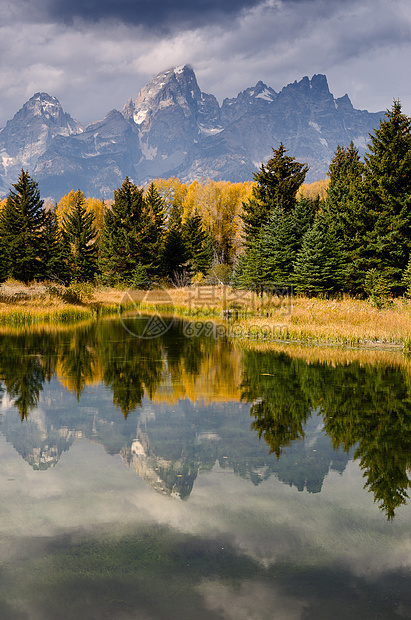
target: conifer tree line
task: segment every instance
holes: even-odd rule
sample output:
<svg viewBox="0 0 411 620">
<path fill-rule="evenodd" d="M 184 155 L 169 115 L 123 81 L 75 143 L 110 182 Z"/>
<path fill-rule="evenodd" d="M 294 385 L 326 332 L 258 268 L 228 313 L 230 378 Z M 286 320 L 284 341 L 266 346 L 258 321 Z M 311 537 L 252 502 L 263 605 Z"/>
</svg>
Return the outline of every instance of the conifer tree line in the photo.
<svg viewBox="0 0 411 620">
<path fill-rule="evenodd" d="M 354 296 L 368 296 L 377 300 L 389 295 L 411 294 L 411 119 L 402 113 L 400 101 L 395 101 L 370 138 L 368 149 L 363 162 L 353 142 L 346 148 L 338 146 L 329 168 L 329 182 L 324 200 L 298 197 L 298 190 L 305 178 L 307 167 L 288 156 L 282 143 L 274 152 L 272 159 L 256 173 L 251 197 L 243 206 L 245 251 L 240 255 L 234 274 L 234 281 L 239 285 L 246 286 L 256 282 L 293 283 L 297 292 L 307 295 L 332 295 L 344 292 Z"/>
<path fill-rule="evenodd" d="M 281 142 L 271 158 L 254 176 L 254 184 L 236 184 L 215 182 L 183 184 L 178 179 L 156 180 L 147 188 L 137 187 L 127 176 L 109 204 L 85 197 L 81 190 L 71 191 L 53 208 L 45 208 L 36 182 L 23 170 L 0 209 L 0 279 L 14 278 L 27 283 L 33 280 L 56 280 L 63 283 L 96 281 L 111 286 L 138 286 L 143 282 L 153 280 L 176 284 L 202 281 L 213 266 L 226 266 L 234 285 L 248 288 L 260 283 L 293 283 L 297 292 L 307 295 L 332 295 L 344 292 L 355 296 L 411 294 L 411 120 L 402 113 L 400 102 L 395 101 L 372 136 L 363 162 L 353 142 L 347 147 L 338 146 L 330 165 L 326 192 L 313 198 L 302 191 L 308 166 L 295 160 Z"/>
<path fill-rule="evenodd" d="M 112 286 L 138 286 L 153 280 L 163 280 L 171 283 L 188 282 L 193 275 L 207 273 L 213 260 L 215 243 L 204 228 L 202 219 L 195 210 L 183 220 L 177 203 L 167 218 L 165 202 L 152 182 L 146 191 L 136 186 L 127 176 L 120 188 L 115 191 L 113 203 L 105 209 L 101 227 L 96 227 L 96 211 L 87 207 L 86 199 L 81 190 L 73 191 L 54 209 L 45 209 L 37 184 L 23 169 L 0 212 L 0 274 L 2 282 L 9 277 L 27 283 L 36 280 L 54 280 L 66 285 L 75 282 L 98 282 Z"/>
</svg>

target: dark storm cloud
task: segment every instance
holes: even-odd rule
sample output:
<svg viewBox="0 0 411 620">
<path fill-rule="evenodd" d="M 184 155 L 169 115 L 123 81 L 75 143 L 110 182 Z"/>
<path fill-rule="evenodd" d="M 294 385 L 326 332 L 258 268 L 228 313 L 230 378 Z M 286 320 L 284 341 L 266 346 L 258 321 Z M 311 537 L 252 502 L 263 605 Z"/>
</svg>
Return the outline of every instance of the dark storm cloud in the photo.
<svg viewBox="0 0 411 620">
<path fill-rule="evenodd" d="M 226 97 L 232 97 L 261 80 L 278 91 L 287 84 L 318 72 L 326 74 L 331 91 L 337 98 L 348 92 L 354 107 L 374 111 L 390 108 L 393 98 L 400 99 L 407 114 L 411 114 L 411 86 L 406 69 L 411 63 L 411 23 L 410 0 L 197 0 L 26 0 L 0 0 L 0 127 L 4 125 L 33 93 L 43 91 L 57 97 L 69 113 L 84 124 L 102 117 L 112 108 L 121 108 L 129 97 L 136 98 L 140 88 L 159 73 L 170 67 L 188 64 L 193 66 L 201 89 L 217 96 L 220 102 Z"/>
<path fill-rule="evenodd" d="M 71 24 L 76 19 L 92 22 L 108 19 L 113 19 L 131 25 L 163 30 L 187 27 L 200 27 L 227 17 L 235 17 L 244 9 L 248 9 L 259 4 L 262 0 L 86 0 L 50 0 L 44 8 L 51 19 Z"/>
</svg>

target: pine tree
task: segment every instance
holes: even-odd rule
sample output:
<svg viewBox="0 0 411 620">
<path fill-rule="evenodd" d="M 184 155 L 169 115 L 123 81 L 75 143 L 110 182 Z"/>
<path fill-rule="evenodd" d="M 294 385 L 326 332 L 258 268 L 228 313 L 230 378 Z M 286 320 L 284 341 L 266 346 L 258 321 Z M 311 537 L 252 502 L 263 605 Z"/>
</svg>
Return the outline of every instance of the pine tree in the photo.
<svg viewBox="0 0 411 620">
<path fill-rule="evenodd" d="M 362 285 L 363 277 L 357 273 L 357 267 L 355 262 L 356 248 L 365 234 L 364 227 L 365 218 L 363 216 L 364 209 L 356 202 L 355 197 L 362 180 L 363 166 L 357 149 L 351 141 L 349 148 L 338 146 L 329 168 L 330 181 L 327 190 L 327 195 L 324 206 L 324 212 L 329 223 L 331 233 L 339 240 L 341 249 L 341 259 L 346 265 L 344 278 L 340 285 L 348 292 L 356 293 Z"/>
<path fill-rule="evenodd" d="M 291 214 L 285 213 L 279 208 L 275 207 L 272 212 L 268 223 L 265 225 L 261 239 L 264 279 L 271 282 L 282 283 L 289 282 L 293 271 L 293 264 L 299 244 L 293 224 L 293 220 Z"/>
<path fill-rule="evenodd" d="M 203 230 L 202 219 L 196 212 L 194 215 L 187 218 L 182 227 L 182 237 L 185 248 L 185 253 L 190 264 L 192 274 L 201 273 L 205 274 L 211 266 L 213 255 L 213 251 L 212 242 L 210 236 Z"/>
<path fill-rule="evenodd" d="M 0 216 L 0 284 L 4 282 L 8 278 L 9 272 L 8 245 L 3 230 L 1 215 Z"/>
<path fill-rule="evenodd" d="M 239 288 L 247 288 L 256 289 L 258 285 L 266 280 L 266 276 L 264 266 L 264 262 L 261 237 L 258 237 L 250 246 L 246 248 L 245 252 L 240 255 L 234 268 L 232 279 L 233 285 Z"/>
<path fill-rule="evenodd" d="M 166 212 L 165 203 L 163 199 L 157 189 L 154 183 L 151 183 L 144 197 L 145 202 L 149 209 L 155 223 L 157 229 L 160 231 L 164 230 L 166 219 Z"/>
<path fill-rule="evenodd" d="M 97 269 L 97 256 L 96 231 L 94 227 L 94 214 L 86 209 L 84 193 L 79 190 L 76 192 L 74 204 L 71 211 L 63 217 L 62 229 L 63 233 L 63 238 L 67 253 L 67 268 L 70 281 L 76 281 L 80 282 L 93 280 Z"/>
<path fill-rule="evenodd" d="M 404 271 L 402 275 L 402 279 L 401 283 L 404 289 L 404 293 L 405 297 L 410 298 L 411 298 L 411 256 Z"/>
<path fill-rule="evenodd" d="M 162 228 L 165 217 L 160 198 L 154 186 L 150 189 L 145 198 L 142 189 L 134 185 L 127 176 L 121 187 L 114 192 L 114 202 L 111 208 L 106 211 L 100 241 L 100 251 L 99 264 L 103 280 L 110 284 L 132 284 L 135 279 L 135 269 L 142 269 L 151 277 L 157 274 L 160 267 L 161 250 L 163 243 L 163 235 Z"/>
<path fill-rule="evenodd" d="M 1 284 L 7 279 L 8 275 L 8 267 L 5 253 L 3 248 L 1 236 L 1 231 L 0 233 L 0 284 Z"/>
<path fill-rule="evenodd" d="M 315 199 L 301 197 L 297 200 L 291 214 L 295 233 L 299 240 L 300 245 L 304 235 L 313 224 L 317 214 L 323 207 L 319 197 L 313 198 Z"/>
<path fill-rule="evenodd" d="M 341 258 L 341 252 L 338 241 L 330 228 L 329 223 L 322 213 L 318 213 L 313 225 L 305 234 L 302 240 L 302 244 L 295 261 L 293 278 L 298 293 L 304 293 L 310 296 L 317 295 L 327 295 L 339 290 L 341 285 L 343 266 Z"/>
<path fill-rule="evenodd" d="M 165 226 L 166 216 L 165 203 L 153 182 L 151 183 L 144 197 L 144 202 L 147 210 L 148 220 L 147 218 L 146 241 L 148 249 L 148 253 L 151 262 L 149 270 L 151 277 L 159 276 L 161 269 L 161 259 L 164 245 L 165 235 Z"/>
<path fill-rule="evenodd" d="M 358 150 L 351 141 L 348 149 L 338 145 L 335 153 L 329 167 L 329 184 L 327 190 L 327 200 L 337 203 L 341 202 L 341 198 L 350 192 L 351 180 L 355 181 L 362 177 L 363 169 L 363 165 L 359 156 Z"/>
<path fill-rule="evenodd" d="M 243 204 L 243 212 L 241 216 L 243 223 L 245 251 L 234 271 L 234 278 L 244 286 L 249 277 L 249 285 L 256 285 L 267 277 L 272 280 L 284 275 L 284 258 L 278 254 L 269 265 L 265 265 L 269 252 L 267 245 L 273 249 L 277 246 L 276 233 L 287 234 L 283 227 L 289 224 L 289 217 L 296 203 L 296 196 L 308 170 L 307 166 L 296 161 L 293 157 L 287 156 L 285 146 L 281 142 L 278 149 L 273 151 L 273 156 L 266 165 L 262 164 L 259 172 L 253 175 L 255 181 L 250 199 Z M 277 258 L 282 265 L 275 266 Z"/>
<path fill-rule="evenodd" d="M 113 285 L 130 282 L 138 261 L 135 255 L 137 230 L 140 215 L 143 208 L 143 192 L 126 177 L 121 187 L 114 191 L 114 202 L 111 208 L 105 212 L 104 223 L 100 239 L 100 247 L 99 266 L 104 282 Z"/>
<path fill-rule="evenodd" d="M 324 207 L 325 211 L 328 215 L 330 223 L 336 234 L 349 245 L 350 245 L 357 231 L 358 223 L 356 216 L 356 208 L 354 205 L 354 192 L 362 180 L 363 166 L 357 149 L 351 141 L 349 148 L 338 146 L 329 167 L 329 173 L 330 181 L 327 190 L 327 195 Z"/>
<path fill-rule="evenodd" d="M 181 279 L 184 273 L 189 269 L 187 249 L 184 241 L 180 210 L 177 206 L 173 205 L 168 224 L 168 229 L 166 234 L 162 258 L 162 267 L 163 273 L 166 277 L 175 282 Z"/>
<path fill-rule="evenodd" d="M 273 209 L 269 221 L 264 227 L 261 239 L 263 272 L 265 280 L 280 283 L 291 282 L 293 275 L 293 266 L 304 235 L 313 223 L 318 206 L 318 200 L 311 200 L 303 198 L 296 202 L 291 212 L 286 213 L 278 207 Z"/>
<path fill-rule="evenodd" d="M 295 204 L 297 192 L 304 180 L 308 169 L 307 165 L 299 163 L 292 157 L 286 155 L 287 151 L 281 142 L 279 147 L 273 151 L 273 156 L 266 165 L 262 164 L 259 172 L 254 174 L 255 185 L 253 185 L 252 196 L 243 206 L 243 212 L 242 216 L 246 246 L 250 246 L 254 239 L 259 236 L 263 227 L 268 220 L 271 212 L 275 206 L 286 214 L 290 212 Z"/>
<path fill-rule="evenodd" d="M 401 112 L 400 101 L 394 101 L 392 109 L 388 110 L 378 129 L 371 136 L 369 151 L 365 157 L 363 180 L 359 186 L 354 197 L 359 224 L 353 264 L 364 280 L 365 274 L 369 269 L 375 269 L 380 272 L 388 279 L 392 291 L 396 293 L 400 292 L 402 274 L 407 265 L 411 249 L 411 120 Z"/>
<path fill-rule="evenodd" d="M 43 229 L 45 222 L 45 214 L 37 183 L 31 179 L 27 171 L 22 170 L 18 180 L 8 195 L 6 204 L 0 214 L 0 247 L 3 257 L 3 277 L 6 275 L 27 283 L 36 278 L 41 278 L 43 273 L 43 258 L 44 244 Z"/>
<path fill-rule="evenodd" d="M 45 213 L 45 222 L 43 231 L 44 235 L 43 273 L 43 277 L 48 280 L 56 280 L 62 283 L 68 282 L 68 249 L 63 241 L 63 237 L 59 229 L 56 210 L 55 208 Z"/>
</svg>

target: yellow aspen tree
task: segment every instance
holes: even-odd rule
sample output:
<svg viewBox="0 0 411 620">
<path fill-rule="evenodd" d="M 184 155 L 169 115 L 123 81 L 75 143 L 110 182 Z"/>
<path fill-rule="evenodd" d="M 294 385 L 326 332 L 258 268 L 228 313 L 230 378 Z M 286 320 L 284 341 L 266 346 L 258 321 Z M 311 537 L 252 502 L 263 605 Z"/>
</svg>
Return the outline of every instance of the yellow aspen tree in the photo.
<svg viewBox="0 0 411 620">
<path fill-rule="evenodd" d="M 78 201 L 78 192 L 81 190 L 71 190 L 69 193 L 64 195 L 60 200 L 57 205 L 56 210 L 57 219 L 59 228 L 61 229 L 64 217 L 68 215 L 76 205 Z M 85 200 L 85 195 L 81 192 L 80 192 L 83 199 Z"/>
<path fill-rule="evenodd" d="M 179 179 L 175 177 L 171 177 L 168 179 L 164 179 L 158 178 L 153 181 L 155 187 L 164 202 L 166 217 L 167 220 L 170 215 L 173 206 L 178 208 L 181 213 L 183 203 L 188 189 L 188 186 Z"/>
<path fill-rule="evenodd" d="M 322 200 L 325 200 L 327 194 L 327 190 L 329 183 L 329 179 L 323 179 L 309 184 L 303 183 L 299 189 L 297 194 L 297 198 L 307 198 L 313 200 L 318 197 Z"/>
<path fill-rule="evenodd" d="M 93 197 L 85 199 L 86 210 L 94 214 L 94 224 L 98 237 L 102 229 L 104 222 L 104 213 L 106 209 L 106 205 L 105 201 Z"/>
</svg>

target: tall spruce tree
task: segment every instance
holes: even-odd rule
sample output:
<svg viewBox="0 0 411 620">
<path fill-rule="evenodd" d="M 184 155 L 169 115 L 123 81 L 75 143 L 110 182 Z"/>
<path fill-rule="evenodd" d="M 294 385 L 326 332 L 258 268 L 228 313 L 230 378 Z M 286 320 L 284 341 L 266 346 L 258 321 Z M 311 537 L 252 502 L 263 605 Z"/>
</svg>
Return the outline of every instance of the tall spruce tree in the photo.
<svg viewBox="0 0 411 620">
<path fill-rule="evenodd" d="M 254 241 L 238 258 L 233 271 L 232 282 L 235 287 L 240 288 L 253 288 L 266 281 L 267 278 L 265 268 L 263 252 L 263 245 L 261 235 L 254 240 Z"/>
<path fill-rule="evenodd" d="M 211 265 L 213 257 L 213 252 L 212 241 L 209 235 L 203 230 L 202 219 L 196 212 L 195 214 L 187 218 L 182 227 L 182 236 L 185 247 L 185 252 L 193 274 L 198 273 L 205 274 Z"/>
<path fill-rule="evenodd" d="M 1 214 L 0 216 L 0 284 L 4 282 L 7 278 L 9 274 L 9 268 L 8 251 L 7 242 L 5 236 L 3 232 L 1 220 Z"/>
<path fill-rule="evenodd" d="M 104 223 L 100 238 L 100 245 L 99 266 L 104 282 L 113 285 L 130 283 L 138 261 L 135 255 L 135 250 L 138 222 L 143 206 L 143 191 L 133 184 L 127 176 L 121 187 L 114 191 L 114 202 L 110 208 L 105 211 Z"/>
<path fill-rule="evenodd" d="M 189 270 L 189 258 L 184 240 L 180 205 L 173 204 L 169 218 L 162 257 L 162 265 L 163 275 L 175 283 L 179 282 L 185 272 Z"/>
<path fill-rule="evenodd" d="M 121 187 L 114 192 L 114 204 L 105 213 L 104 224 L 100 239 L 100 250 L 99 265 L 103 280 L 109 284 L 134 284 L 136 273 L 144 273 L 151 277 L 158 273 L 163 237 L 162 227 L 165 217 L 162 202 L 154 186 L 149 189 L 145 198 L 143 189 L 136 186 L 127 176 Z"/>
<path fill-rule="evenodd" d="M 312 226 L 320 201 L 301 198 L 295 204 L 290 213 L 286 213 L 278 207 L 273 209 L 269 220 L 265 226 L 261 238 L 262 267 L 264 280 L 279 283 L 291 282 L 293 278 L 294 264 L 297 254 L 301 247 L 302 239 L 307 230 Z"/>
<path fill-rule="evenodd" d="M 55 280 L 61 283 L 67 283 L 69 278 L 68 275 L 68 248 L 64 242 L 62 233 L 58 226 L 56 208 L 45 212 L 44 237 L 43 272 L 43 277 L 48 280 Z"/>
<path fill-rule="evenodd" d="M 349 148 L 338 146 L 329 167 L 329 183 L 324 208 L 329 217 L 330 222 L 336 234 L 350 246 L 357 231 L 358 223 L 356 216 L 356 208 L 354 204 L 354 193 L 362 179 L 363 167 L 358 150 L 351 141 Z"/>
<path fill-rule="evenodd" d="M 306 164 L 299 163 L 293 157 L 286 155 L 287 151 L 281 141 L 278 148 L 273 151 L 273 157 L 254 174 L 254 183 L 251 198 L 243 204 L 243 211 L 242 215 L 244 234 L 246 246 L 250 245 L 260 234 L 263 227 L 267 222 L 274 207 L 288 214 L 294 206 L 298 189 L 304 181 L 308 168 Z"/>
<path fill-rule="evenodd" d="M 358 150 L 351 141 L 349 147 L 345 148 L 340 145 L 338 145 L 332 160 L 330 164 L 328 173 L 329 177 L 329 184 L 327 190 L 327 201 L 339 204 L 343 198 L 350 193 L 351 185 L 352 181 L 356 181 L 361 178 L 363 171 L 363 165 L 360 158 Z"/>
<path fill-rule="evenodd" d="M 263 269 L 263 279 L 269 281 L 279 283 L 289 282 L 293 271 L 293 264 L 299 244 L 294 225 L 292 215 L 288 213 L 284 213 L 282 209 L 275 207 L 272 211 L 270 218 L 264 228 L 261 238 L 261 249 Z"/>
<path fill-rule="evenodd" d="M 92 281 L 95 276 L 97 268 L 97 255 L 96 232 L 94 225 L 95 214 L 86 210 L 84 193 L 79 190 L 75 194 L 75 198 L 73 207 L 63 218 L 62 227 L 63 241 L 66 247 L 67 265 L 67 270 L 70 281 Z"/>
<path fill-rule="evenodd" d="M 1 235 L 1 231 L 0 234 L 0 284 L 4 282 L 7 279 L 8 275 L 8 267 L 5 254 L 4 253 L 3 249 Z"/>
<path fill-rule="evenodd" d="M 2 277 L 12 277 L 23 282 L 27 283 L 36 278 L 42 278 L 44 269 L 43 259 L 44 245 L 44 237 L 43 230 L 45 222 L 45 213 L 37 183 L 30 177 L 27 171 L 22 170 L 17 183 L 13 185 L 7 198 L 6 204 L 0 213 L 0 248 L 3 258 Z"/>
<path fill-rule="evenodd" d="M 267 276 L 271 279 L 277 279 L 280 275 L 284 275 L 284 258 L 277 254 L 277 258 L 282 263 L 277 268 L 272 262 L 266 269 L 263 264 L 267 258 L 266 243 L 270 244 L 271 248 L 277 247 L 278 242 L 275 237 L 275 230 L 279 234 L 287 234 L 284 228 L 290 223 L 289 217 L 296 203 L 296 196 L 299 188 L 303 182 L 309 166 L 298 162 L 292 157 L 286 155 L 287 151 L 281 142 L 279 147 L 273 151 L 273 156 L 266 165 L 262 164 L 259 172 L 253 175 L 255 181 L 250 199 L 243 204 L 243 212 L 241 216 L 243 223 L 245 251 L 235 270 L 235 279 L 245 285 L 247 278 L 255 278 L 249 284 L 260 282 Z"/>
<path fill-rule="evenodd" d="M 165 230 L 166 214 L 165 203 L 155 185 L 151 183 L 144 197 L 144 201 L 147 211 L 146 243 L 148 248 L 148 252 L 151 262 L 147 273 L 152 277 L 160 276 L 161 271 L 161 262 L 165 238 Z"/>
<path fill-rule="evenodd" d="M 303 293 L 309 296 L 322 295 L 328 295 L 340 290 L 343 272 L 343 265 L 339 242 L 331 228 L 329 220 L 320 211 L 316 217 L 313 225 L 305 234 L 302 240 L 301 248 L 296 257 L 293 278 L 298 293 Z"/>
<path fill-rule="evenodd" d="M 378 129 L 373 132 L 366 156 L 362 182 L 356 189 L 354 201 L 358 225 L 355 245 L 353 249 L 353 265 L 364 283 L 365 275 L 370 269 L 376 269 L 389 281 L 391 290 L 396 294 L 402 290 L 401 283 L 402 275 L 407 265 L 411 249 L 411 120 L 402 113 L 400 101 L 394 101 L 392 108 L 388 110 Z"/>
<path fill-rule="evenodd" d="M 359 284 L 363 278 L 357 274 L 355 265 L 353 260 L 355 256 L 355 249 L 358 245 L 358 241 L 364 233 L 363 226 L 361 226 L 361 210 L 354 200 L 355 195 L 362 180 L 363 167 L 358 150 L 351 141 L 348 148 L 338 146 L 329 167 L 329 175 L 330 179 L 324 206 L 324 212 L 329 222 L 330 230 L 340 242 L 341 252 L 341 259 L 345 264 L 345 275 L 340 285 L 348 292 L 357 293 Z"/>
</svg>

